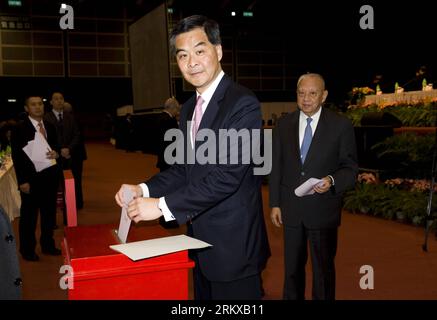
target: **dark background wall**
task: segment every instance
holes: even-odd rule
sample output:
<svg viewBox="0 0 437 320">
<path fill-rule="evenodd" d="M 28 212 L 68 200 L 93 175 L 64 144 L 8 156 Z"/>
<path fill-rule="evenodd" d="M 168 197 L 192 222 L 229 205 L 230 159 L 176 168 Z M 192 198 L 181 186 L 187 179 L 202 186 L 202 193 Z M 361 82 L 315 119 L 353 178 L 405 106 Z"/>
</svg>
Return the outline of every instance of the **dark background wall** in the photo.
<svg viewBox="0 0 437 320">
<path fill-rule="evenodd" d="M 168 16 L 169 29 L 181 18 L 191 14 L 205 14 L 220 22 L 224 51 L 223 66 L 225 71 L 240 83 L 254 90 L 261 101 L 294 101 L 296 78 L 305 71 L 321 72 L 326 78 L 330 92 L 329 101 L 342 104 L 353 86 L 369 86 L 374 73 L 382 73 L 391 88 L 397 80 L 401 85 L 411 79 L 419 66 L 427 65 L 432 75 L 436 62 L 433 44 L 436 32 L 432 2 L 352 1 L 345 2 L 323 1 L 290 2 L 269 0 L 167 0 L 167 6 L 173 10 Z M 75 30 L 63 31 L 59 29 L 59 8 L 62 1 L 24 0 L 21 8 L 10 8 L 5 0 L 0 0 L 0 119 L 21 111 L 24 97 L 28 92 L 38 91 L 47 97 L 53 89 L 62 90 L 77 112 L 91 119 L 104 118 L 104 113 L 113 113 L 116 108 L 133 102 L 132 95 L 128 26 L 158 5 L 163 1 L 137 0 L 109 1 L 91 0 L 63 1 L 73 6 L 75 15 Z M 172 88 L 181 103 L 193 93 L 191 89 L 182 79 L 173 61 L 171 67 Z M 359 25 L 360 7 L 365 4 L 373 5 L 375 13 L 375 30 L 362 30 Z M 251 11 L 254 17 L 242 17 L 242 11 Z M 236 11 L 236 16 L 232 17 L 230 11 Z M 6 102 L 13 97 L 17 102 Z M 13 29 L 9 23 L 15 19 Z"/>
</svg>

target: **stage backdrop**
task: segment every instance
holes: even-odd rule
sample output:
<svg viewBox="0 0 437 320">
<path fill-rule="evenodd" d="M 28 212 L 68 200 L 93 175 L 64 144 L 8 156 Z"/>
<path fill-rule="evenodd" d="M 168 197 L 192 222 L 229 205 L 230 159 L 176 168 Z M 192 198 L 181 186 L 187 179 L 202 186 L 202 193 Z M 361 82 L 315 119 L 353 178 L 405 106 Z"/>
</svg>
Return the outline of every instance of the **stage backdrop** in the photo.
<svg viewBox="0 0 437 320">
<path fill-rule="evenodd" d="M 163 106 L 164 101 L 171 96 L 170 81 L 170 72 L 167 18 L 167 10 L 164 3 L 129 26 L 129 33 L 131 64 L 134 111 L 156 108 Z"/>
</svg>

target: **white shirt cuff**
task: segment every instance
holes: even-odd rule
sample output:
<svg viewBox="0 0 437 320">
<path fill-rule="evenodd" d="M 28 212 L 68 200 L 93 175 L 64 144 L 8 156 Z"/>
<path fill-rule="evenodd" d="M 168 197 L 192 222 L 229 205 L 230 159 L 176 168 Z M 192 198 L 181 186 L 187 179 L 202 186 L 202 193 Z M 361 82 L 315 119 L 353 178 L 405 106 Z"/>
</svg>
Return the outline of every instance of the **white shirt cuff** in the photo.
<svg viewBox="0 0 437 320">
<path fill-rule="evenodd" d="M 166 198 L 162 197 L 160 199 L 159 197 L 158 208 L 162 211 L 165 221 L 167 222 L 169 221 L 176 220 L 172 213 L 170 211 L 165 201 L 165 199 Z"/>
<path fill-rule="evenodd" d="M 332 175 L 328 175 L 328 177 L 330 177 L 332 184 L 333 187 L 335 185 L 335 181 Z"/>
<path fill-rule="evenodd" d="M 146 184 L 145 183 L 141 183 L 139 186 L 141 187 L 142 191 L 142 197 L 148 198 L 149 196 L 150 198 L 150 193 L 148 188 Z"/>
</svg>

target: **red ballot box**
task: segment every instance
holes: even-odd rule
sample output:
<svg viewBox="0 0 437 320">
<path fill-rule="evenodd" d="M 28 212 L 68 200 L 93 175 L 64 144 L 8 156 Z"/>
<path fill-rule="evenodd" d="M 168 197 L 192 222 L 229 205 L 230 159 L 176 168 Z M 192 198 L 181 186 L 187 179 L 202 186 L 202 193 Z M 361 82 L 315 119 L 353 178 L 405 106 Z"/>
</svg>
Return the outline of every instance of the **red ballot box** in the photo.
<svg viewBox="0 0 437 320">
<path fill-rule="evenodd" d="M 160 300 L 188 300 L 188 271 L 194 266 L 194 262 L 188 258 L 187 250 L 141 260 L 135 262 L 126 256 L 109 248 L 109 245 L 120 244 L 113 230 L 119 226 L 111 225 L 88 225 L 88 226 L 65 227 L 65 236 L 62 248 L 66 264 L 72 266 L 72 275 L 68 295 L 68 299 L 137 299 Z M 139 241 L 171 236 L 169 232 L 158 225 L 149 225 L 141 227 L 132 226 L 128 238 L 128 242 Z"/>
</svg>

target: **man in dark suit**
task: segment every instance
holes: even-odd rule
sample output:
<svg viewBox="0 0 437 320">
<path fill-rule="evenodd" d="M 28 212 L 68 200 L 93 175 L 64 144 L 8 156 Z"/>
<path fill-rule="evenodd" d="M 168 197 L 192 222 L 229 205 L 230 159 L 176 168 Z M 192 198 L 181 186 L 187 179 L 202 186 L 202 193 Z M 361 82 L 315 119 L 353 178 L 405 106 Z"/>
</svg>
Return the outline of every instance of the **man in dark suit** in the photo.
<svg viewBox="0 0 437 320">
<path fill-rule="evenodd" d="M 284 299 L 305 299 L 305 267 L 307 259 L 307 246 L 309 242 L 312 261 L 313 275 L 312 299 L 335 299 L 335 270 L 334 261 L 337 245 L 337 231 L 340 221 L 342 206 L 342 193 L 354 185 L 358 169 L 353 126 L 348 119 L 322 107 L 328 93 L 323 78 L 317 74 L 305 74 L 299 78 L 297 86 L 297 98 L 298 110 L 281 118 L 273 133 L 272 162 L 272 170 L 270 178 L 270 194 L 271 218 L 274 226 L 284 225 L 285 261 Z M 313 187 L 314 194 L 298 197 L 295 193 L 295 189 L 310 178 L 319 178 L 323 182 Z"/>
<path fill-rule="evenodd" d="M 37 130 L 46 139 L 49 145 L 52 150 L 46 152 L 47 159 L 57 159 L 59 156 L 57 152 L 58 148 L 56 134 L 56 129 L 47 121 L 43 121 L 44 109 L 42 98 L 38 96 L 31 96 L 26 99 L 25 108 L 28 116 L 14 128 L 11 139 L 12 157 L 20 192 L 22 202 L 20 210 L 19 232 L 20 242 L 20 252 L 24 260 L 33 261 L 40 260 L 35 251 L 36 244 L 35 233 L 39 209 L 41 218 L 41 232 L 40 243 L 43 254 L 60 255 L 61 251 L 55 247 L 55 243 L 53 237 L 53 227 L 56 217 L 56 198 L 58 181 L 57 176 L 57 168 L 56 164 L 48 167 L 40 171 L 36 170 L 35 165 L 23 149 L 29 141 L 34 140 Z"/>
<path fill-rule="evenodd" d="M 128 204 L 128 214 L 134 221 L 158 219 L 162 214 L 167 221 L 176 219 L 180 225 L 188 222 L 189 235 L 209 243 L 213 246 L 193 253 L 196 264 L 194 271 L 194 289 L 195 299 L 261 299 L 261 272 L 265 266 L 270 253 L 262 209 L 261 186 L 261 176 L 254 175 L 253 160 L 248 164 L 243 163 L 231 164 L 229 154 L 218 165 L 218 161 L 201 164 L 196 156 L 192 164 L 186 163 L 174 164 L 171 168 L 156 175 L 142 185 L 122 185 L 130 189 L 138 197 Z M 180 21 L 173 30 L 170 39 L 170 45 L 184 78 L 196 88 L 196 94 L 183 105 L 180 116 L 180 124 L 186 151 L 194 145 L 196 149 L 201 145 L 199 135 L 208 131 L 214 133 L 218 138 L 220 129 L 250 130 L 261 129 L 262 120 L 259 102 L 250 90 L 236 84 L 222 72 L 220 61 L 223 56 L 218 23 L 203 16 L 191 16 Z M 123 195 L 121 189 L 116 195 L 117 204 L 124 206 Z M 224 155 L 220 152 L 213 156 L 217 160 Z M 240 149 L 237 158 L 241 159 Z"/>
<path fill-rule="evenodd" d="M 167 131 L 171 129 L 175 129 L 179 128 L 177 118 L 180 112 L 180 107 L 179 103 L 175 98 L 171 97 L 166 100 L 164 104 L 164 109 L 160 116 L 158 120 L 159 126 L 159 138 L 157 158 L 157 167 L 162 171 L 167 169 L 171 166 L 164 160 L 164 155 L 165 149 L 172 143 L 169 141 L 165 141 L 164 136 Z"/>
<path fill-rule="evenodd" d="M 178 101 L 173 97 L 166 99 L 164 105 L 164 109 L 160 116 L 158 120 L 158 124 L 159 136 L 157 156 L 157 166 L 161 172 L 169 168 L 172 166 L 165 161 L 165 150 L 172 142 L 164 140 L 165 134 L 168 130 L 179 128 L 177 118 L 180 112 L 180 106 Z M 159 219 L 159 224 L 165 228 L 178 228 L 179 226 L 176 220 L 166 222 L 162 215 Z"/>
<path fill-rule="evenodd" d="M 71 163 L 71 167 L 73 175 L 75 182 L 76 206 L 77 209 L 82 209 L 84 205 L 83 194 L 82 182 L 83 168 L 83 163 L 87 158 L 87 153 L 85 143 L 84 129 L 81 123 L 75 114 L 71 104 L 65 101 L 64 106 L 63 112 L 66 114 L 67 113 L 75 119 L 77 128 L 78 128 L 80 135 L 79 143 L 76 149 L 72 153 Z"/>
<path fill-rule="evenodd" d="M 61 149 L 60 158 L 58 159 L 59 165 L 59 173 L 60 189 L 63 190 L 64 186 L 63 170 L 72 170 L 75 182 L 76 205 L 79 210 L 83 205 L 82 191 L 81 184 L 82 169 L 83 156 L 81 150 L 81 133 L 76 120 L 70 112 L 64 112 L 64 98 L 62 93 L 58 92 L 53 92 L 50 102 L 53 108 L 51 111 L 45 114 L 44 119 L 56 127 L 58 143 Z M 65 209 L 64 211 L 64 224 L 66 224 Z M 77 170 L 78 164 L 76 163 L 80 163 L 80 170 Z"/>
</svg>

